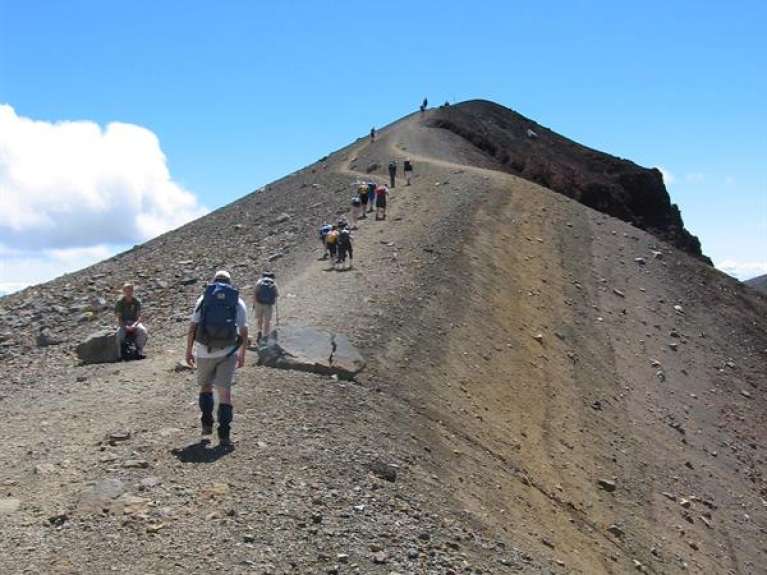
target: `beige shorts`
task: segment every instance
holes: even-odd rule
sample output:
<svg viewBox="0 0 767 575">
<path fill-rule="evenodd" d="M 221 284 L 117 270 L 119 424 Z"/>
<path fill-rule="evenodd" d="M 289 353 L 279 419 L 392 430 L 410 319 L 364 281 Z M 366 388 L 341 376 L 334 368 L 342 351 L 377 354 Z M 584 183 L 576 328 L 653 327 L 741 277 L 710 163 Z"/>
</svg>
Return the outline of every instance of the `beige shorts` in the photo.
<svg viewBox="0 0 767 575">
<path fill-rule="evenodd" d="M 197 358 L 197 376 L 198 384 L 202 387 L 209 385 L 221 388 L 230 388 L 235 382 L 235 374 L 237 359 L 237 351 L 227 357 Z"/>
<path fill-rule="evenodd" d="M 271 321 L 273 316 L 274 304 L 265 304 L 256 302 L 255 307 L 256 322 Z"/>
</svg>

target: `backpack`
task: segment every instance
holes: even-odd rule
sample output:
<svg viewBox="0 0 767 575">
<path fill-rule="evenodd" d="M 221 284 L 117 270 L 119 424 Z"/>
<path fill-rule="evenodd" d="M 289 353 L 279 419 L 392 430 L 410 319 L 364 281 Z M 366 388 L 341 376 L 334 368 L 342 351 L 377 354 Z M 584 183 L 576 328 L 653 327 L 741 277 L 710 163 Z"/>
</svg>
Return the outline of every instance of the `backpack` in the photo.
<svg viewBox="0 0 767 575">
<path fill-rule="evenodd" d="M 339 246 L 340 247 L 348 249 L 351 244 L 351 235 L 348 229 L 345 229 L 340 232 L 338 240 Z"/>
<path fill-rule="evenodd" d="M 258 303 L 272 305 L 275 303 L 277 295 L 276 284 L 271 278 L 262 278 L 257 284 L 255 296 Z"/>
<path fill-rule="evenodd" d="M 338 236 L 338 232 L 335 230 L 332 231 L 327 234 L 326 239 L 326 243 L 330 245 L 332 245 L 336 243 Z"/>
<path fill-rule="evenodd" d="M 220 349 L 239 343 L 239 338 L 236 321 L 239 298 L 239 291 L 229 284 L 215 282 L 207 286 L 198 309 L 200 310 L 200 318 L 195 339 L 199 343 L 207 346 L 209 351 L 214 348 Z"/>
<path fill-rule="evenodd" d="M 126 333 L 125 337 L 121 343 L 120 356 L 121 361 L 133 361 L 139 359 L 138 349 L 137 347 L 135 333 Z"/>
<path fill-rule="evenodd" d="M 320 240 L 324 240 L 328 234 L 332 231 L 332 226 L 328 224 L 324 225 L 320 228 Z"/>
<path fill-rule="evenodd" d="M 397 165 L 395 161 L 391 161 L 388 166 L 389 171 L 391 172 L 396 171 Z"/>
</svg>

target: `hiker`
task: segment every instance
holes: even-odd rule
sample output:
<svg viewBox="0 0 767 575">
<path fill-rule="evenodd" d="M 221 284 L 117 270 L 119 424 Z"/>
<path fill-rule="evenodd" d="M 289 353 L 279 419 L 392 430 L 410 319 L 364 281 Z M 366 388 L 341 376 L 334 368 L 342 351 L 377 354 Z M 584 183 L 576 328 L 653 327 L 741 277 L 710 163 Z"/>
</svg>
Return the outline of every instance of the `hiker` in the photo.
<svg viewBox="0 0 767 575">
<path fill-rule="evenodd" d="M 129 337 L 135 341 L 136 351 L 136 355 L 135 359 L 144 359 L 143 350 L 147 340 L 147 330 L 141 322 L 141 303 L 139 299 L 134 296 L 134 285 L 131 283 L 124 283 L 122 290 L 122 295 L 115 304 L 115 310 L 118 326 L 118 330 L 116 335 L 118 350 L 121 359 L 132 359 L 127 357 L 123 357 L 123 345 Z"/>
<path fill-rule="evenodd" d="M 411 180 L 413 171 L 413 167 L 411 162 L 409 159 L 405 159 L 403 166 L 403 170 L 406 181 L 406 185 L 409 186 L 411 185 Z"/>
<path fill-rule="evenodd" d="M 336 258 L 337 254 L 338 227 L 338 226 L 333 224 L 325 239 L 326 245 L 327 250 L 332 262 L 334 262 Z"/>
<path fill-rule="evenodd" d="M 343 269 L 348 253 L 349 261 L 349 269 L 351 269 L 353 265 L 353 251 L 351 237 L 351 231 L 347 228 L 340 230 L 338 240 L 338 257 L 336 263 L 337 269 Z"/>
<path fill-rule="evenodd" d="M 376 220 L 385 220 L 386 218 L 387 197 L 389 192 L 385 185 L 381 185 L 376 188 L 375 196 L 376 198 L 375 204 L 376 208 Z"/>
<path fill-rule="evenodd" d="M 362 203 L 359 192 L 353 195 L 351 203 L 352 203 L 352 210 L 351 214 L 353 226 L 354 230 L 357 228 L 357 224 L 360 217 L 360 211 Z"/>
<path fill-rule="evenodd" d="M 233 414 L 231 391 L 235 378 L 235 370 L 244 366 L 248 339 L 248 327 L 247 308 L 238 291 L 232 284 L 230 274 L 224 270 L 219 270 L 196 303 L 187 335 L 186 361 L 191 367 L 197 366 L 197 380 L 200 388 L 198 404 L 201 412 L 202 436 L 212 435 L 214 406 L 213 389 L 214 385 L 218 393 L 218 432 L 219 442 L 222 447 L 232 447 L 230 431 Z"/>
<path fill-rule="evenodd" d="M 423 114 L 427 108 L 428 104 L 428 101 L 425 97 L 420 107 L 420 111 L 422 115 L 424 115 Z"/>
<path fill-rule="evenodd" d="M 320 229 L 319 236 L 322 244 L 323 250 L 323 254 L 321 258 L 319 258 L 323 260 L 329 258 L 329 253 L 328 246 L 326 242 L 326 238 L 328 234 L 332 229 L 332 225 L 328 224 L 324 224 Z"/>
<path fill-rule="evenodd" d="M 367 182 L 368 192 L 368 198 L 369 206 L 368 213 L 372 212 L 374 208 L 375 200 L 375 191 L 377 187 L 376 183 L 372 181 Z"/>
<path fill-rule="evenodd" d="M 357 194 L 359 198 L 360 202 L 359 213 L 360 211 L 359 219 L 366 219 L 367 217 L 366 213 L 367 211 L 369 193 L 368 191 L 368 187 L 366 183 L 359 183 L 357 190 Z"/>
<path fill-rule="evenodd" d="M 395 182 L 397 167 L 397 163 L 394 159 L 388 163 L 388 170 L 390 178 L 390 187 L 393 188 L 395 187 Z"/>
<path fill-rule="evenodd" d="M 262 333 L 267 341 L 271 333 L 270 329 L 272 317 L 279 293 L 275 280 L 275 274 L 265 270 L 255 285 L 253 303 L 253 310 L 255 313 L 258 330 L 256 340 L 257 344 L 262 340 Z"/>
<path fill-rule="evenodd" d="M 370 131 L 370 138 L 371 142 L 374 142 L 375 140 L 376 135 L 376 131 L 375 127 L 372 127 Z"/>
</svg>

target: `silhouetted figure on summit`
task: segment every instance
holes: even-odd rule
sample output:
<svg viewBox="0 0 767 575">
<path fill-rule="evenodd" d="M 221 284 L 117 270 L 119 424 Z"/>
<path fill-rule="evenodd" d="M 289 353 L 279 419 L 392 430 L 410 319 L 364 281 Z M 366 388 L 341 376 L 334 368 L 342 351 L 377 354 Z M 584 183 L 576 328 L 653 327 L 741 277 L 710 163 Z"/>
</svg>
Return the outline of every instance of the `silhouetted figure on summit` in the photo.
<svg viewBox="0 0 767 575">
<path fill-rule="evenodd" d="M 420 107 L 420 111 L 422 115 L 428 107 L 428 101 L 425 97 Z"/>
<path fill-rule="evenodd" d="M 372 127 L 370 131 L 370 138 L 371 142 L 375 141 L 376 134 L 376 130 L 375 127 Z"/>
</svg>

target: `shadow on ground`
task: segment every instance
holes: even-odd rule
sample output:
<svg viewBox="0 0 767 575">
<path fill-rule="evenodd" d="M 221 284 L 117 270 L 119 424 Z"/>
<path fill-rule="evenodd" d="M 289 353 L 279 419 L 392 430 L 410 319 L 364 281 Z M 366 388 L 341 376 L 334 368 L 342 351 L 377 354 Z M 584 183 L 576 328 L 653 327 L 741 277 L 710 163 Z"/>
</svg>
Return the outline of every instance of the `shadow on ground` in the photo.
<svg viewBox="0 0 767 575">
<path fill-rule="evenodd" d="M 210 441 L 206 440 L 188 445 L 180 449 L 172 449 L 171 452 L 177 459 L 183 463 L 212 463 L 224 456 L 233 452 L 235 447 L 231 446 L 227 447 L 221 445 L 211 446 Z"/>
</svg>

